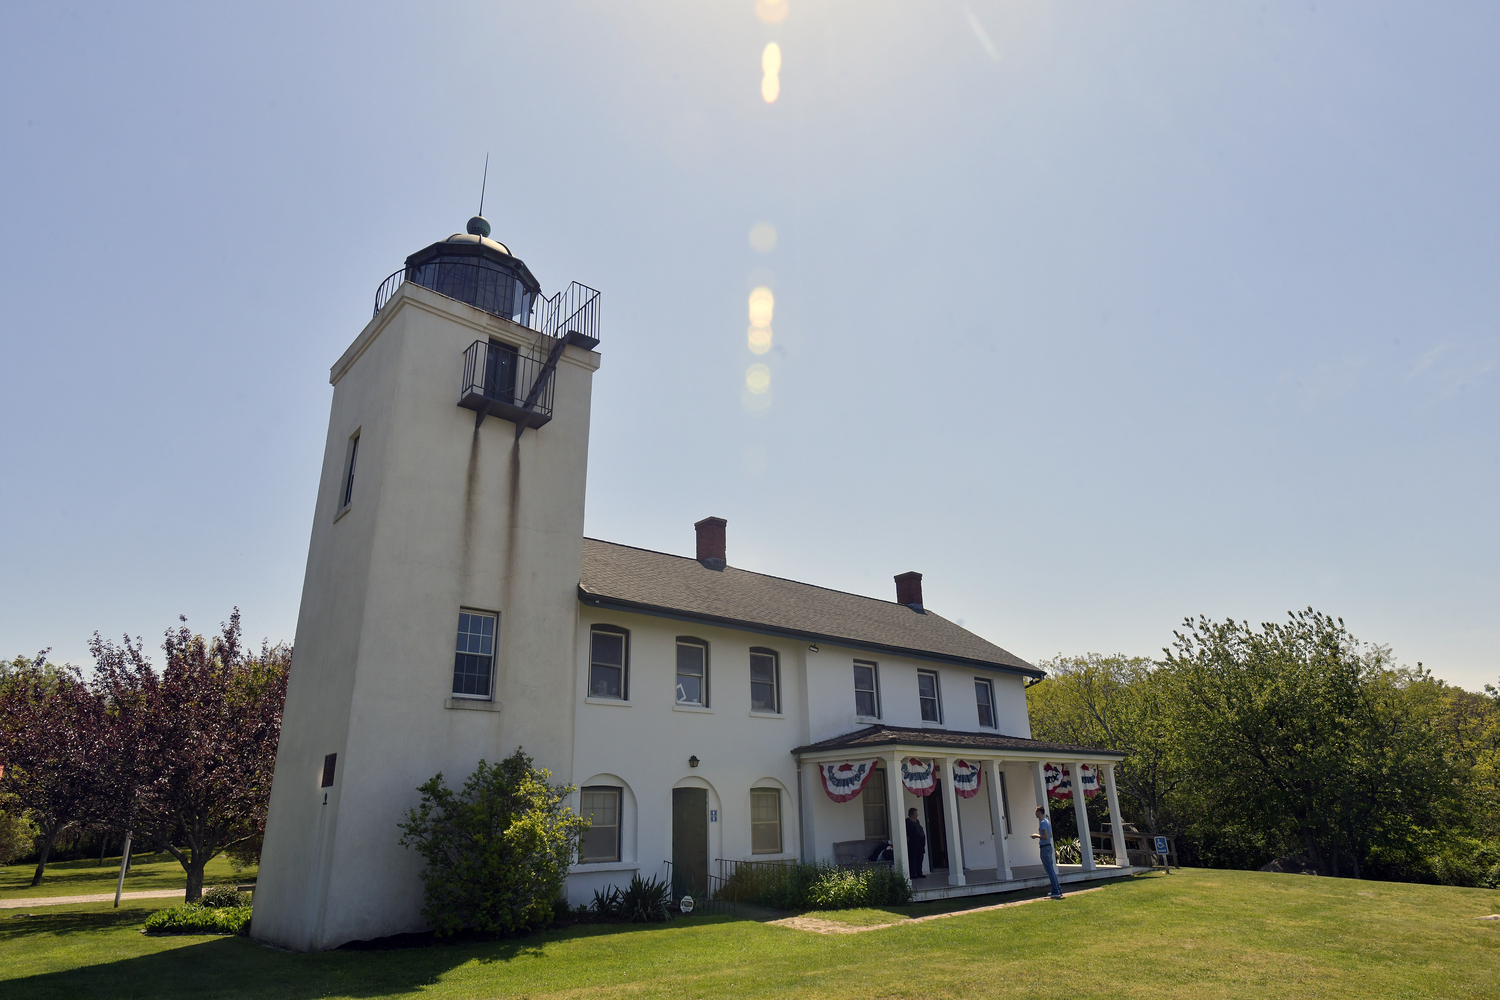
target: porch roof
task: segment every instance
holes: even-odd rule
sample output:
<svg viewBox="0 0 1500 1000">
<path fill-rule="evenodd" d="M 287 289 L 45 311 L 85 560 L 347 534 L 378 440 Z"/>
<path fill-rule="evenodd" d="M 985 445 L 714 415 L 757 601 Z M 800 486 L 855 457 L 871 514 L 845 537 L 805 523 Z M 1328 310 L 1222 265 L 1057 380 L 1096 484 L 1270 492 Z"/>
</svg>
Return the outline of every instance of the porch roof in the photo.
<svg viewBox="0 0 1500 1000">
<path fill-rule="evenodd" d="M 791 753 L 801 755 L 872 750 L 897 746 L 937 750 L 962 750 L 974 753 L 988 751 L 1034 753 L 1040 758 L 1077 757 L 1123 760 L 1124 754 L 1107 749 L 1041 741 L 992 733 L 965 732 L 934 728 L 919 728 L 873 725 L 865 728 L 811 744 L 794 748 Z"/>
</svg>

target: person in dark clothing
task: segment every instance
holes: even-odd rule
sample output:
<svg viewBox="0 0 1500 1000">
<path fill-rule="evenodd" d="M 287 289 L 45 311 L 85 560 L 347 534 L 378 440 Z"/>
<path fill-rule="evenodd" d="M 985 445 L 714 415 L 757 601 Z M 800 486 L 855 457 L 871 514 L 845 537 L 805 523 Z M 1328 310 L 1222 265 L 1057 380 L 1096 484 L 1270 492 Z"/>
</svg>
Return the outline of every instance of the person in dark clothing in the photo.
<svg viewBox="0 0 1500 1000">
<path fill-rule="evenodd" d="M 905 821 L 908 846 L 909 872 L 909 878 L 921 878 L 923 857 L 926 849 L 926 834 L 916 817 L 918 812 L 916 808 L 910 808 Z"/>
</svg>

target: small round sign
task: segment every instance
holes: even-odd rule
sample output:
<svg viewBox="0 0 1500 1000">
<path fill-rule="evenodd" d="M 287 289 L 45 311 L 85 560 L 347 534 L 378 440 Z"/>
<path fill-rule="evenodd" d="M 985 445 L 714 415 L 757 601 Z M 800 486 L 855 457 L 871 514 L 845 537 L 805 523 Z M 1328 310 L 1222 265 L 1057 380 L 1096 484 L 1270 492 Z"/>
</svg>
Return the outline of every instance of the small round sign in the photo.
<svg viewBox="0 0 1500 1000">
<path fill-rule="evenodd" d="M 689 895 L 684 895 L 679 902 L 679 908 L 681 913 L 685 915 L 689 914 L 693 911 L 695 904 L 693 898 Z"/>
</svg>

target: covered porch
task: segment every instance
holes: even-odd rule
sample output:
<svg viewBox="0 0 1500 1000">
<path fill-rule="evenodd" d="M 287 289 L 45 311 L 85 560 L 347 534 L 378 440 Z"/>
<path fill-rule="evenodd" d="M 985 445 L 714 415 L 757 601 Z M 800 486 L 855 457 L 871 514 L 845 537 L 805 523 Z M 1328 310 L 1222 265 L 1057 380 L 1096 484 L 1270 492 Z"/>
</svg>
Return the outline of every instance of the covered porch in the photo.
<svg viewBox="0 0 1500 1000">
<path fill-rule="evenodd" d="M 1048 885 L 1037 842 L 1029 836 L 1037 830 L 1034 812 L 1038 804 L 1051 816 L 1044 767 L 1048 762 L 1067 766 L 1076 779 L 1085 764 L 1095 767 L 1112 817 L 1120 817 L 1113 767 L 1123 756 L 1105 749 L 1054 744 L 991 733 L 957 732 L 941 729 L 874 726 L 795 749 L 800 771 L 801 858 L 845 863 L 866 861 L 883 840 L 890 844 L 895 864 L 911 878 L 916 900 L 925 900 L 992 893 Z M 1126 875 L 1138 870 L 1130 866 L 1120 822 L 1111 823 L 1113 857 L 1095 855 L 1083 789 L 1072 794 L 1082 863 L 1057 866 L 1060 880 L 1066 885 Z M 908 841 L 906 816 L 914 808 L 928 848 L 917 860 Z"/>
</svg>

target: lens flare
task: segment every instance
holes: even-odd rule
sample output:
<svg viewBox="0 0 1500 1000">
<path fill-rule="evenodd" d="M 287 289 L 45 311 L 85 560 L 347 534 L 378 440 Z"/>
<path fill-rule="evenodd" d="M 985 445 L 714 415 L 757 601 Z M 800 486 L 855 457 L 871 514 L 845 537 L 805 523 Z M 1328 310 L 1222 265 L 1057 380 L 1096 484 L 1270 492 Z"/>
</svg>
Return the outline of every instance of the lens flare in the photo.
<svg viewBox="0 0 1500 1000">
<path fill-rule="evenodd" d="M 759 327 L 751 326 L 747 332 L 748 349 L 753 353 L 759 355 L 767 353 L 770 349 L 772 344 L 772 331 L 770 327 Z"/>
<path fill-rule="evenodd" d="M 769 253 L 777 246 L 777 232 L 774 226 L 768 222 L 761 222 L 753 226 L 749 234 L 749 241 L 752 248 L 759 253 Z"/>
<path fill-rule="evenodd" d="M 755 14 L 763 22 L 767 24 L 777 24 L 784 20 L 789 12 L 788 0 L 756 0 L 754 7 Z"/>
<path fill-rule="evenodd" d="M 781 52 L 778 43 L 770 42 L 764 49 L 762 59 L 763 79 L 761 87 L 762 96 L 766 103 L 770 104 L 776 101 L 780 91 L 779 74 L 782 63 Z"/>
<path fill-rule="evenodd" d="M 770 369 L 764 364 L 758 363 L 750 366 L 746 374 L 746 387 L 750 393 L 758 395 L 768 392 L 770 385 Z"/>
<path fill-rule="evenodd" d="M 756 327 L 769 327 L 772 322 L 774 306 L 774 296 L 770 289 L 764 286 L 758 286 L 750 293 L 748 301 L 748 313 L 751 326 Z"/>
</svg>

